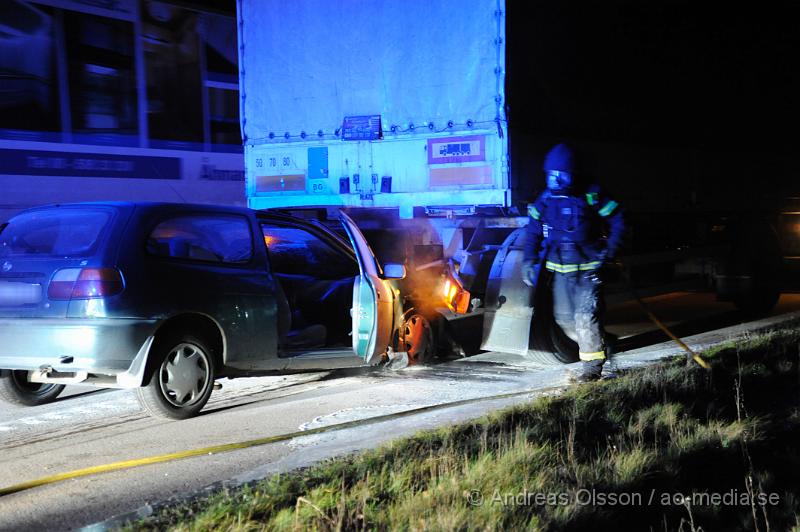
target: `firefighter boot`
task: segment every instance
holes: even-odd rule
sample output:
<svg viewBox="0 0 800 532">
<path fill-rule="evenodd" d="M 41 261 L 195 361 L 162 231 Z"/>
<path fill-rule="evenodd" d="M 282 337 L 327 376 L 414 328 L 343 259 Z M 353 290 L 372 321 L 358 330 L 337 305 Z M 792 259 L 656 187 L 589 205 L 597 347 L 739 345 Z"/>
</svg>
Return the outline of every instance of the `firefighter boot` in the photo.
<svg viewBox="0 0 800 532">
<path fill-rule="evenodd" d="M 592 382 L 600 379 L 604 362 L 604 358 L 599 360 L 595 360 L 582 362 L 582 367 L 580 373 L 576 376 L 574 380 L 579 383 Z"/>
</svg>

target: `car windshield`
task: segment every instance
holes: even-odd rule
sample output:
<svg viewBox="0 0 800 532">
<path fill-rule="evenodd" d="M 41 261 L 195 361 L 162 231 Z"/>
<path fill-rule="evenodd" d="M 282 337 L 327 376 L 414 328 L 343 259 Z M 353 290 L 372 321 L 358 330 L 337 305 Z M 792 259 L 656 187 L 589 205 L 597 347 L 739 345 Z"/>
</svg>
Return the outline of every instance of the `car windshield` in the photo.
<svg viewBox="0 0 800 532">
<path fill-rule="evenodd" d="M 26 212 L 12 218 L 0 233 L 0 257 L 21 256 L 76 257 L 88 257 L 94 254 L 103 231 L 111 219 L 111 212 L 104 209 L 80 208 L 54 208 Z"/>
</svg>

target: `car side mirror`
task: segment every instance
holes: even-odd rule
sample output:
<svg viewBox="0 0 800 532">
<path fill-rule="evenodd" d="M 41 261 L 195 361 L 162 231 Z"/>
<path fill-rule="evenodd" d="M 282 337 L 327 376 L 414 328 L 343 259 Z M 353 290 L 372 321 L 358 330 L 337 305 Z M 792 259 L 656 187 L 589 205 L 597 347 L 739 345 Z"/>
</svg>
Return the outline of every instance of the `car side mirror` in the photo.
<svg viewBox="0 0 800 532">
<path fill-rule="evenodd" d="M 407 273 L 406 268 L 403 264 L 389 263 L 384 266 L 383 271 L 383 279 L 404 279 Z"/>
</svg>

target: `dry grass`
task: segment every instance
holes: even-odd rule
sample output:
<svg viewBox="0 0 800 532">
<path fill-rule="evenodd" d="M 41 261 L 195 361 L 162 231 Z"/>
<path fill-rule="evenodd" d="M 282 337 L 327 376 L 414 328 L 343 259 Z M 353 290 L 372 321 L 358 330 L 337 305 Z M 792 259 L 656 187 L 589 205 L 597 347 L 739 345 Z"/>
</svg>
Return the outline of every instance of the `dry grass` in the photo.
<svg viewBox="0 0 800 532">
<path fill-rule="evenodd" d="M 525 528 L 535 530 L 598 530 L 620 527 L 647 530 L 800 530 L 800 497 L 795 480 L 800 472 L 800 457 L 796 452 L 800 438 L 800 382 L 799 335 L 791 331 L 755 338 L 742 345 L 730 345 L 708 354 L 713 368 L 709 372 L 674 361 L 632 372 L 617 379 L 577 387 L 560 396 L 545 398 L 495 413 L 475 422 L 423 433 L 356 456 L 328 461 L 308 470 L 281 475 L 237 491 L 220 493 L 189 505 L 164 509 L 156 516 L 128 526 L 132 529 L 215 530 L 501 530 Z M 780 500 L 778 505 L 662 504 L 669 494 L 727 493 L 733 490 L 744 494 L 776 493 Z M 581 495 L 599 493 L 606 500 L 582 505 Z M 482 504 L 469 503 L 477 492 L 483 496 Z"/>
</svg>

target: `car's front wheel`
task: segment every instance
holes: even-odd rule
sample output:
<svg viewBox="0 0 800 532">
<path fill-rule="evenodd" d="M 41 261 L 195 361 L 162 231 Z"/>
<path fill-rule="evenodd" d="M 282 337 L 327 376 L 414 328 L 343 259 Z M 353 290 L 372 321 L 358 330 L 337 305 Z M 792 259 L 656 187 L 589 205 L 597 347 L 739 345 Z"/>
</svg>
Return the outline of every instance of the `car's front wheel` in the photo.
<svg viewBox="0 0 800 532">
<path fill-rule="evenodd" d="M 28 371 L 12 370 L 2 370 L 2 375 L 0 375 L 0 398 L 9 403 L 26 406 L 35 406 L 49 403 L 55 400 L 66 386 L 59 384 L 36 383 L 28 381 Z"/>
<path fill-rule="evenodd" d="M 419 314 L 414 314 L 407 319 L 403 326 L 400 336 L 400 350 L 407 352 L 409 361 L 412 365 L 429 363 L 435 356 L 436 352 L 436 348 L 433 330 L 429 321 L 423 316 Z"/>
<path fill-rule="evenodd" d="M 197 415 L 207 402 L 213 389 L 215 372 L 214 357 L 208 343 L 199 337 L 187 334 L 173 334 L 156 341 L 151 356 L 151 372 L 149 382 L 144 386 L 136 390 L 138 399 L 142 407 L 152 416 L 170 419 L 186 419 Z"/>
</svg>

